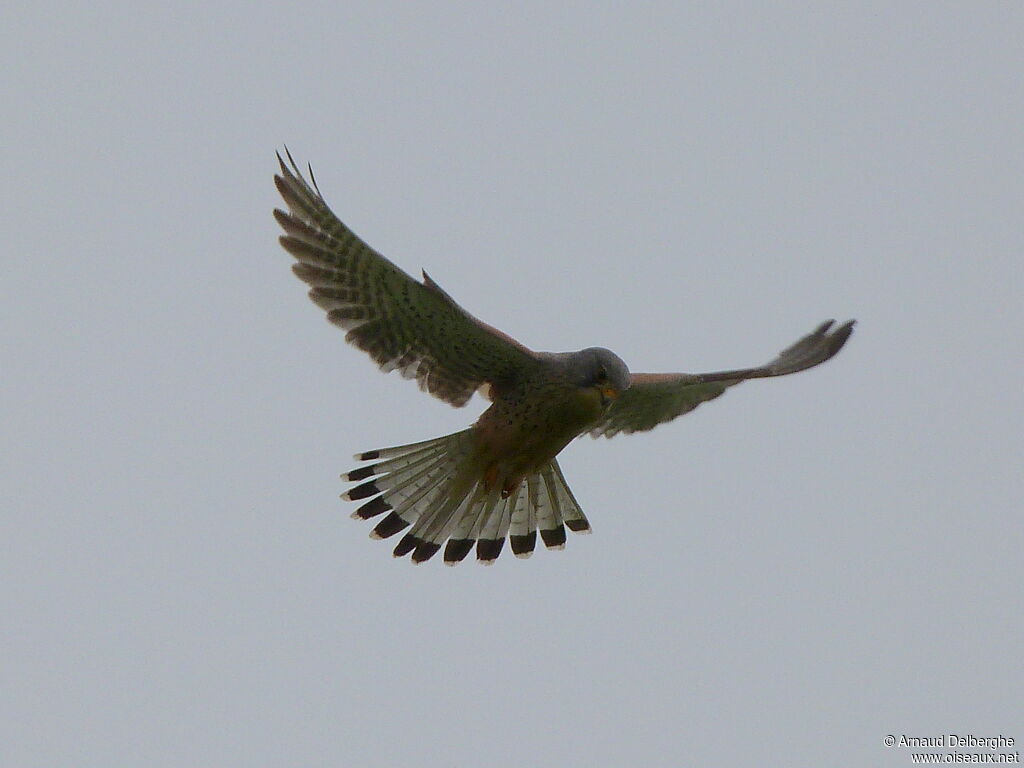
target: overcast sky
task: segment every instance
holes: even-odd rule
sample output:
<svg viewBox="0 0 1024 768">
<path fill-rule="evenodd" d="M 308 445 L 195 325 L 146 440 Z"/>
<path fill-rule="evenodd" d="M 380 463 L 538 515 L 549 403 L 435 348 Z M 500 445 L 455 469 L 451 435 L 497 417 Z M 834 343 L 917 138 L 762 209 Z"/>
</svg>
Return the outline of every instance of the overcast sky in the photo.
<svg viewBox="0 0 1024 768">
<path fill-rule="evenodd" d="M 883 747 L 885 735 L 1024 735 L 1022 565 L 1024 318 L 1024 12 L 1019 2 L 659 5 L 334 3 L 7 4 L 0 25 L 2 274 L 0 392 L 0 763 L 6 766 L 443 766 L 910 765 L 910 749 Z M 473 423 L 484 401 L 456 411 L 393 374 L 385 377 L 309 304 L 275 238 L 274 151 L 287 144 L 346 223 L 413 275 L 422 267 L 470 311 L 537 350 L 609 346 L 637 371 L 703 371 L 759 364 L 828 317 L 860 321 L 851 342 L 833 362 L 795 377 L 748 383 L 653 433 L 570 443 L 560 463 L 595 532 L 524 562 L 504 555 L 493 568 L 397 562 L 338 497 L 355 451 L 435 437 Z"/>
</svg>

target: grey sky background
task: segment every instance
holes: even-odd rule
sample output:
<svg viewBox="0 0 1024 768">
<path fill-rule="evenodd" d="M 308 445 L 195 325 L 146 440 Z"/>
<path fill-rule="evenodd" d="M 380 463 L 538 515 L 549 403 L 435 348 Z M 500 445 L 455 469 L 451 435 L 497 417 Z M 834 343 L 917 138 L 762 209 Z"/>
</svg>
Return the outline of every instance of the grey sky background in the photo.
<svg viewBox="0 0 1024 768">
<path fill-rule="evenodd" d="M 1 763 L 6 766 L 910 765 L 909 750 L 884 748 L 885 734 L 998 733 L 1024 740 L 1022 566 L 1024 298 L 1024 12 L 1020 3 L 642 4 L 629 9 L 597 4 L 260 4 L 213 2 L 142 8 L 129 4 L 6 4 L 0 34 L 4 250 L 0 385 Z M 761 363 L 827 317 L 860 320 L 850 344 L 835 360 L 807 374 L 741 386 L 683 419 L 644 435 L 571 443 L 560 461 L 596 532 L 523 562 L 505 554 L 493 568 L 395 562 L 338 497 L 354 451 L 439 436 L 472 423 L 483 401 L 457 411 L 373 367 L 308 301 L 276 241 L 273 151 L 284 144 L 313 167 L 327 200 L 358 233 L 411 274 L 423 268 L 472 312 L 538 350 L 609 346 L 635 370 L 711 370 Z"/>
</svg>

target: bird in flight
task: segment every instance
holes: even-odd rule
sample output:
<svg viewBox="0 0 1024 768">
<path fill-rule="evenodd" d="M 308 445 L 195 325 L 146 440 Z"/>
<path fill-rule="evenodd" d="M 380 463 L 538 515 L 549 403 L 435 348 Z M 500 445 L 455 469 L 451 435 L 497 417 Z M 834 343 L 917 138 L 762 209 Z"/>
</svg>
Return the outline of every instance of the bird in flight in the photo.
<svg viewBox="0 0 1024 768">
<path fill-rule="evenodd" d="M 465 311 L 424 272 L 422 281 L 416 280 L 365 243 L 336 217 L 320 193 L 310 167 L 308 183 L 286 149 L 287 165 L 278 153 L 280 172 L 274 180 L 288 210 L 275 209 L 274 216 L 284 231 L 279 243 L 294 257 L 293 272 L 311 287 L 309 298 L 326 312 L 328 320 L 346 331 L 346 340 L 366 352 L 385 373 L 395 370 L 419 383 L 420 388 L 455 407 L 463 407 L 478 390 L 492 403 L 470 428 L 431 440 L 359 453 L 355 458 L 366 463 L 342 476 L 354 485 L 342 498 L 364 502 L 351 516 L 360 520 L 385 515 L 372 530 L 371 538 L 389 538 L 409 528 L 392 552 L 420 564 L 444 548 L 443 561 L 451 566 L 463 560 L 475 546 L 478 561 L 491 565 L 501 553 L 506 537 L 515 556 L 530 557 L 538 535 L 548 549 L 563 549 L 567 531 L 590 533 L 590 524 L 564 478 L 555 456 L 575 437 L 588 433 L 595 437 L 649 430 L 688 412 L 744 380 L 781 376 L 809 369 L 835 356 L 851 335 L 854 323 L 824 322 L 763 366 L 711 373 L 632 373 L 612 351 L 597 347 L 562 353 L 535 352 Z"/>
</svg>

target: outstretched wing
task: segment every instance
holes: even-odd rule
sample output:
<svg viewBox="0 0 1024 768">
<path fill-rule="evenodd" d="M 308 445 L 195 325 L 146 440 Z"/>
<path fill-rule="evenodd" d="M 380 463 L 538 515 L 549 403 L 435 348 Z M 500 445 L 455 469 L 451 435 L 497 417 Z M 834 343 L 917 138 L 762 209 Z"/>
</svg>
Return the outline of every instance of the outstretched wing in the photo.
<svg viewBox="0 0 1024 768">
<path fill-rule="evenodd" d="M 855 321 L 850 321 L 833 329 L 834 321 L 829 320 L 780 353 L 775 359 L 761 367 L 704 374 L 669 373 L 665 374 L 631 374 L 631 385 L 609 408 L 604 417 L 591 431 L 591 435 L 611 437 L 621 432 L 629 433 L 649 430 L 661 423 L 669 421 L 692 410 L 702 403 L 716 398 L 728 388 L 748 379 L 782 376 L 811 368 L 833 357 L 842 347 L 851 334 Z"/>
<path fill-rule="evenodd" d="M 465 404 L 482 384 L 502 385 L 511 382 L 539 360 L 533 352 L 510 337 L 472 317 L 424 273 L 424 283 L 414 279 L 363 242 L 336 217 L 322 197 L 310 172 L 312 185 L 305 180 L 288 153 L 289 168 L 278 154 L 281 172 L 274 180 L 290 212 L 275 210 L 274 215 L 286 234 L 280 237 L 280 243 L 298 262 L 292 266 L 296 275 L 312 287 L 308 296 L 326 312 L 329 320 L 347 331 L 346 340 L 368 353 L 385 372 L 398 369 L 406 378 L 416 378 L 422 389 L 457 407 Z"/>
</svg>

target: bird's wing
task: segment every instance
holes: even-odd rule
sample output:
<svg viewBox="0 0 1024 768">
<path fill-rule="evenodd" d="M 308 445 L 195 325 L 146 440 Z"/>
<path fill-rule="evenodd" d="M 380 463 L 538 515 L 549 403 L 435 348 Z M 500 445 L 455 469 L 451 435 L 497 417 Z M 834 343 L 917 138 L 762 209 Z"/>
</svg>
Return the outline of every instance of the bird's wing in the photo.
<svg viewBox="0 0 1024 768">
<path fill-rule="evenodd" d="M 854 320 L 833 329 L 834 321 L 828 321 L 783 351 L 772 361 L 760 367 L 704 374 L 667 373 L 663 374 L 638 373 L 631 376 L 631 385 L 608 409 L 604 417 L 591 431 L 591 435 L 611 437 L 621 432 L 629 433 L 647 430 L 691 411 L 702 403 L 718 397 L 729 387 L 747 379 L 781 376 L 805 370 L 828 360 L 838 352 L 852 333 Z"/>
<path fill-rule="evenodd" d="M 274 216 L 286 234 L 280 237 L 280 244 L 298 261 L 292 267 L 296 275 L 312 287 L 308 296 L 326 312 L 329 320 L 347 331 L 346 340 L 368 353 L 384 372 L 398 369 L 406 378 L 416 378 L 423 390 L 457 407 L 465 404 L 482 384 L 506 384 L 539 361 L 536 354 L 515 340 L 471 316 L 424 273 L 424 282 L 416 281 L 361 240 L 338 219 L 321 196 L 310 171 L 312 185 L 305 180 L 288 153 L 289 168 L 278 154 L 281 172 L 274 179 L 289 211 L 275 210 Z"/>
</svg>

